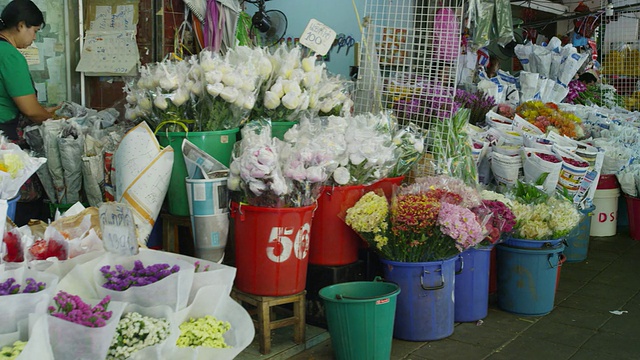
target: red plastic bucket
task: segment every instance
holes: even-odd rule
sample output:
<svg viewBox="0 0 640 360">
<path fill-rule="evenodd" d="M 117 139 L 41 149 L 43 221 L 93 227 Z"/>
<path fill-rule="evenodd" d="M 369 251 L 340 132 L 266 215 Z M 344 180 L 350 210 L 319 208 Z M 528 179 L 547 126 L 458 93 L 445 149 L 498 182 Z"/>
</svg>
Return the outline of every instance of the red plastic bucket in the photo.
<svg viewBox="0 0 640 360">
<path fill-rule="evenodd" d="M 387 198 L 387 199 L 391 199 L 393 192 L 394 186 L 400 186 L 405 177 L 406 176 L 398 176 L 400 177 L 384 178 L 365 188 L 365 193 L 370 191 L 374 191 L 378 189 L 382 190 Z"/>
<path fill-rule="evenodd" d="M 631 238 L 635 240 L 640 240 L 640 198 L 630 196 L 625 194 L 628 216 L 628 220 Z"/>
<path fill-rule="evenodd" d="M 235 243 L 235 263 L 237 270 L 235 281 L 235 285 L 240 291 L 255 295 L 270 296 L 283 296 L 295 294 L 304 290 L 306 282 L 309 246 L 309 237 L 315 205 L 295 208 L 273 208 L 259 207 L 232 203 L 231 210 L 231 215 L 234 219 Z"/>
<path fill-rule="evenodd" d="M 311 238 L 309 254 L 309 262 L 315 265 L 336 266 L 349 264 L 358 260 L 358 250 L 362 241 L 357 233 L 348 226 L 343 220 L 347 209 L 351 208 L 362 196 L 365 190 L 365 185 L 355 185 L 351 186 L 339 186 L 335 187 L 323 186 L 318 202 L 318 207 L 314 217 L 311 229 Z"/>
</svg>

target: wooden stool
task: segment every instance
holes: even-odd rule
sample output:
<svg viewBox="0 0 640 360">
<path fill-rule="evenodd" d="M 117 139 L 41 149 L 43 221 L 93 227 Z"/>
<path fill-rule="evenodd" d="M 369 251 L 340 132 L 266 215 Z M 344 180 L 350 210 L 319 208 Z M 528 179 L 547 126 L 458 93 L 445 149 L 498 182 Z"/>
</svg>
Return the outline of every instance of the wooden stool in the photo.
<svg viewBox="0 0 640 360">
<path fill-rule="evenodd" d="M 248 310 L 251 315 L 257 314 L 257 319 L 253 318 L 254 325 L 258 334 L 260 351 L 263 355 L 270 353 L 271 347 L 271 330 L 292 325 L 294 326 L 294 333 L 293 340 L 297 345 L 305 341 L 305 300 L 306 290 L 293 295 L 276 297 L 253 295 L 242 292 L 234 288 L 231 293 L 231 297 L 244 306 L 244 302 L 254 308 Z M 293 303 L 293 316 L 280 319 L 275 319 L 275 306 Z"/>
<path fill-rule="evenodd" d="M 187 227 L 190 234 L 191 232 L 191 221 L 189 216 L 177 216 L 166 213 L 162 213 L 161 215 L 163 223 L 162 236 L 162 244 L 163 250 L 176 253 L 180 253 L 179 245 L 178 232 L 178 227 Z"/>
</svg>

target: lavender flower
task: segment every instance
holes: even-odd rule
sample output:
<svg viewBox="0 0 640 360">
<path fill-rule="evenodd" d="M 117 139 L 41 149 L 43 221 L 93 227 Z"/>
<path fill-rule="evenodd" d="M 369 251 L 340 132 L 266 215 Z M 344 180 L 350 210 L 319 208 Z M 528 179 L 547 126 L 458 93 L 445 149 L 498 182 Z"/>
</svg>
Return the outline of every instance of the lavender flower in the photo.
<svg viewBox="0 0 640 360">
<path fill-rule="evenodd" d="M 104 288 L 116 291 L 123 291 L 131 287 L 138 287 L 152 284 L 180 270 L 179 266 L 175 265 L 171 267 L 167 263 L 150 265 L 145 268 L 141 260 L 135 260 L 133 270 L 127 270 L 121 265 L 116 265 L 114 271 L 111 271 L 111 266 L 107 265 L 103 266 L 100 271 L 107 281 L 102 285 Z"/>
<path fill-rule="evenodd" d="M 0 284 L 0 296 L 17 294 L 21 292 L 20 291 L 21 285 L 14 282 L 16 282 L 15 278 L 9 278 L 4 282 Z M 38 282 L 32 278 L 25 279 L 26 285 L 22 291 L 22 293 L 35 293 L 42 290 L 46 287 L 46 283 Z"/>
</svg>

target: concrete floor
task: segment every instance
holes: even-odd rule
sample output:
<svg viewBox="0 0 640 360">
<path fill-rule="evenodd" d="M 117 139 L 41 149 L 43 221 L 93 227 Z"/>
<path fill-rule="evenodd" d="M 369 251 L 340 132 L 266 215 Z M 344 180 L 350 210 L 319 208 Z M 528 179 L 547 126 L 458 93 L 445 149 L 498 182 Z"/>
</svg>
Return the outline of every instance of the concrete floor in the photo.
<svg viewBox="0 0 640 360">
<path fill-rule="evenodd" d="M 457 323 L 453 335 L 445 339 L 427 342 L 410 342 L 393 339 L 391 359 L 410 359 L 421 360 L 430 359 L 463 360 L 488 359 L 551 359 L 555 360 L 572 359 L 616 359 L 640 359 L 640 241 L 631 240 L 627 228 L 621 228 L 615 237 L 590 238 L 588 258 L 582 262 L 564 264 L 561 271 L 561 278 L 555 298 L 555 308 L 546 316 L 528 317 L 513 314 L 500 310 L 492 299 L 487 317 L 478 323 Z M 293 344 L 289 328 L 275 330 L 271 354 L 260 355 L 256 342 L 239 355 L 237 359 L 319 359 L 334 359 L 329 333 L 321 328 L 308 326 L 306 344 Z M 611 312 L 621 311 L 620 316 Z"/>
</svg>

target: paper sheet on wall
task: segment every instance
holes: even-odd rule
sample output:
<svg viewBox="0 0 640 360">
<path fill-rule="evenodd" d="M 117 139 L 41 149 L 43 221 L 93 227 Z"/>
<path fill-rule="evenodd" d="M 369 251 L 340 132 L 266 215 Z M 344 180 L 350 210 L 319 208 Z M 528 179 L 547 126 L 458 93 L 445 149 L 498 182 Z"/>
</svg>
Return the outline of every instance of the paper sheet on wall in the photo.
<svg viewBox="0 0 640 360">
<path fill-rule="evenodd" d="M 79 63 L 75 70 L 79 72 L 85 72 L 85 75 L 93 76 L 112 75 L 120 76 L 131 75 L 135 75 L 137 70 L 136 66 L 139 61 L 139 54 L 134 32 L 121 32 L 117 31 L 103 32 L 97 32 L 89 31 L 86 36 Z"/>
<path fill-rule="evenodd" d="M 85 24 L 90 25 L 88 30 L 101 31 L 108 31 L 112 30 L 127 31 L 135 31 L 138 20 L 139 1 L 135 0 L 89 0 L 85 20 Z"/>
</svg>

